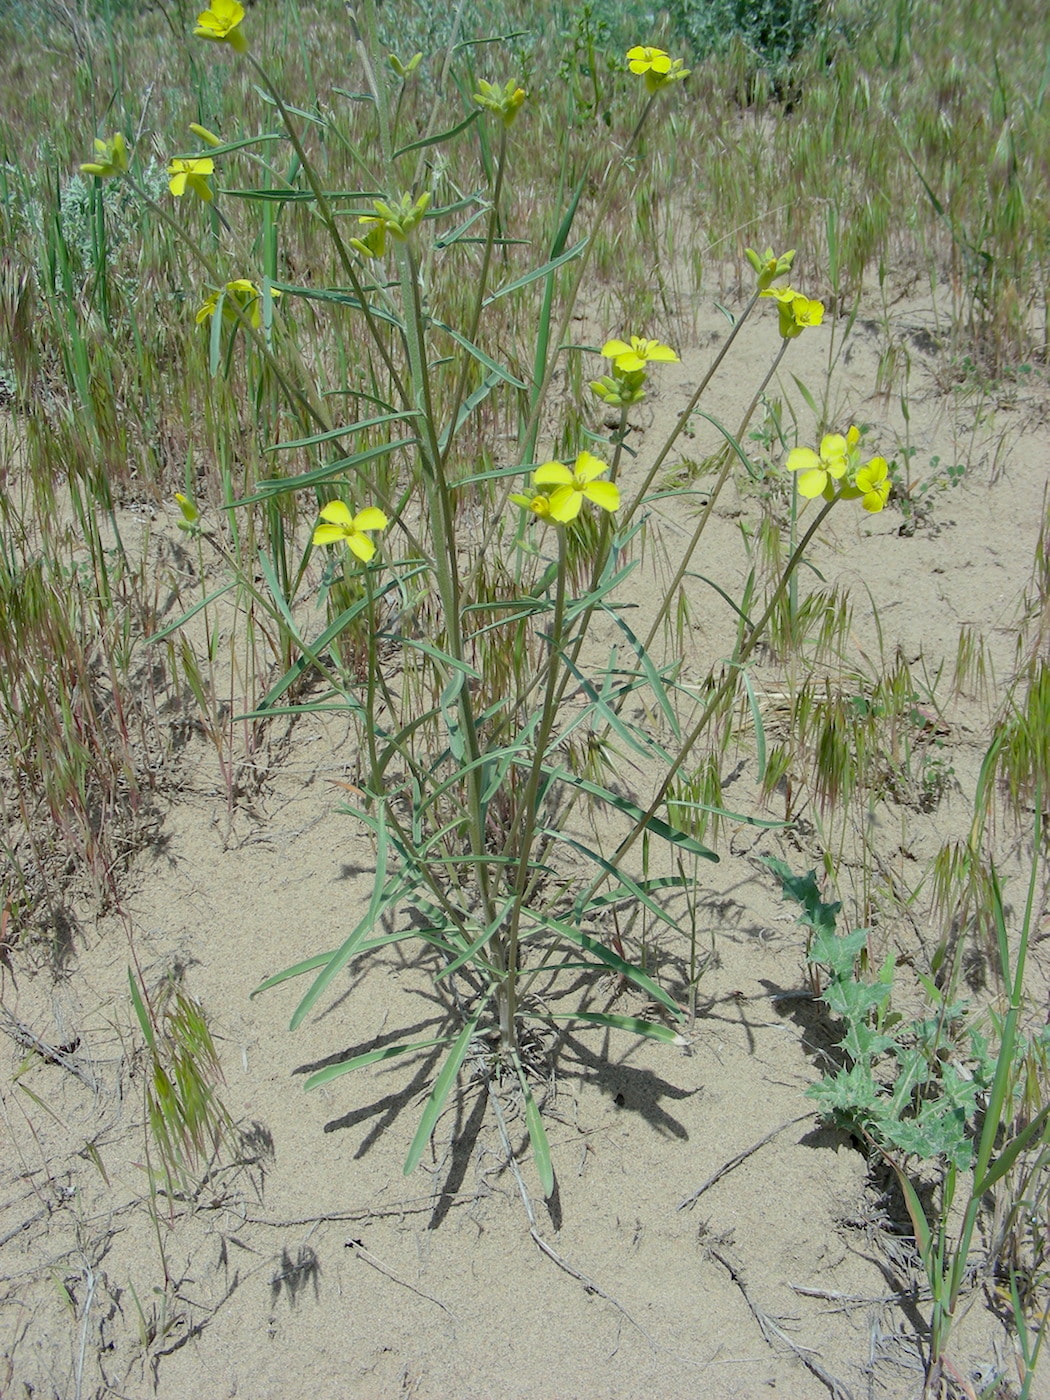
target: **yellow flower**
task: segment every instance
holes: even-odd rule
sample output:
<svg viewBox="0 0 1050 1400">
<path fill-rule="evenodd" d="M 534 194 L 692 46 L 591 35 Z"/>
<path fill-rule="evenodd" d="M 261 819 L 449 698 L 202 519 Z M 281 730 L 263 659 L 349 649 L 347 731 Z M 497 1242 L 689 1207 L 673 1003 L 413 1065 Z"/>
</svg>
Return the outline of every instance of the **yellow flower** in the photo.
<svg viewBox="0 0 1050 1400">
<path fill-rule="evenodd" d="M 370 562 L 376 551 L 376 545 L 366 532 L 386 529 L 390 522 L 384 512 L 375 507 L 366 507 L 354 516 L 344 502 L 336 500 L 323 507 L 320 512 L 321 520 L 328 523 L 316 525 L 312 542 L 316 546 L 345 542 L 352 552 L 365 563 Z"/>
<path fill-rule="evenodd" d="M 646 87 L 650 92 L 654 93 L 664 86 L 687 77 L 690 70 L 685 69 L 681 59 L 671 59 L 665 51 L 656 47 L 638 45 L 632 48 L 626 55 L 630 71 L 637 75 L 644 75 Z"/>
<path fill-rule="evenodd" d="M 888 499 L 891 487 L 891 482 L 888 475 L 888 465 L 883 457 L 874 457 L 865 466 L 857 470 L 855 478 L 855 487 L 861 495 L 863 508 L 870 513 L 880 512 L 884 507 Z"/>
<path fill-rule="evenodd" d="M 602 349 L 603 356 L 612 359 L 616 370 L 626 373 L 634 373 L 643 369 L 648 362 L 676 362 L 680 359 L 672 349 L 655 340 L 650 340 L 632 335 L 630 343 L 615 338 L 607 342 Z"/>
<path fill-rule="evenodd" d="M 811 448 L 795 448 L 788 456 L 786 466 L 789 471 L 800 473 L 797 480 L 799 494 L 809 499 L 830 492 L 830 480 L 840 480 L 845 474 L 850 463 L 852 447 L 845 436 L 838 434 L 828 434 L 821 439 L 819 454 Z"/>
<path fill-rule="evenodd" d="M 776 288 L 769 287 L 760 292 L 760 296 L 775 299 L 778 303 L 780 335 L 785 339 L 797 337 L 807 327 L 821 325 L 825 308 L 820 301 L 808 299 L 805 295 L 790 287 Z"/>
<path fill-rule="evenodd" d="M 249 280 L 241 278 L 227 282 L 222 289 L 209 295 L 197 311 L 195 319 L 197 325 L 201 325 L 215 314 L 221 296 L 223 319 L 229 321 L 238 320 L 237 309 L 247 313 L 253 326 L 257 329 L 262 325 L 263 294 L 262 289 Z M 274 300 L 282 295 L 280 290 L 271 288 L 270 295 Z"/>
<path fill-rule="evenodd" d="M 608 470 L 608 465 L 586 450 L 578 455 L 573 470 L 560 462 L 549 462 L 539 467 L 533 475 L 533 485 L 555 487 L 548 500 L 548 516 L 559 523 L 569 523 L 578 515 L 585 497 L 601 508 L 611 512 L 619 509 L 620 499 L 619 490 L 615 484 L 595 479 Z M 535 504 L 530 501 L 530 508 L 536 510 Z"/>
<path fill-rule="evenodd" d="M 210 157 L 185 159 L 173 158 L 168 167 L 170 193 L 180 198 L 188 187 L 205 202 L 212 202 L 213 194 L 206 177 L 214 173 L 214 162 Z"/>
<path fill-rule="evenodd" d="M 108 141 L 96 138 L 93 142 L 97 160 L 80 165 L 80 172 L 102 178 L 118 177 L 128 171 L 128 155 L 126 142 L 122 134 L 118 132 Z"/>
<path fill-rule="evenodd" d="M 228 43 L 239 53 L 246 52 L 248 42 L 238 28 L 245 15 L 245 10 L 238 0 L 212 0 L 210 7 L 199 14 L 194 32 L 195 36 L 214 41 Z"/>
<path fill-rule="evenodd" d="M 473 94 L 473 99 L 476 103 L 500 116 L 505 126 L 510 127 L 527 95 L 524 89 L 517 87 L 513 79 L 507 81 L 503 88 L 496 84 L 491 84 L 482 79 L 478 83 L 480 91 Z"/>
</svg>

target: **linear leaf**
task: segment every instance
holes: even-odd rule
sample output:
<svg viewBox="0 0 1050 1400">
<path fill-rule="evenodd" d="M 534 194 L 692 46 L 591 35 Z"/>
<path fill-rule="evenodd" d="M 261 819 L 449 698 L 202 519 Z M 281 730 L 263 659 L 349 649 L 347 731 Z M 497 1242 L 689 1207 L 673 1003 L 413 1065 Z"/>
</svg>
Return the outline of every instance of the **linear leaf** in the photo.
<svg viewBox="0 0 1050 1400">
<path fill-rule="evenodd" d="M 147 644 L 151 644 L 161 640 L 182 626 L 200 611 L 228 592 L 237 587 L 237 581 L 234 580 L 211 593 L 196 603 L 178 618 L 147 639 Z"/>
<path fill-rule="evenodd" d="M 659 920 L 677 931 L 682 932 L 678 924 L 650 896 L 641 885 L 632 880 L 630 876 L 618 868 L 614 863 L 576 839 L 568 836 L 556 828 L 545 828 L 543 834 L 553 839 L 569 845 L 596 864 L 608 874 L 619 878 L 623 886 Z"/>
<path fill-rule="evenodd" d="M 502 366 L 483 350 L 454 328 L 435 318 L 433 324 L 448 334 L 473 357 L 507 383 L 522 390 L 526 390 L 528 386 Z"/>
<path fill-rule="evenodd" d="M 293 1014 L 290 1029 L 294 1030 L 299 1026 L 314 1004 L 355 953 L 367 934 L 386 910 L 394 905 L 405 889 L 405 882 L 397 881 L 390 890 L 385 889 L 388 841 L 382 807 L 378 813 L 376 863 L 373 890 L 368 909 L 356 927 L 315 979 Z"/>
<path fill-rule="evenodd" d="M 543 927 L 558 933 L 599 961 L 633 982 L 671 1012 L 676 1018 L 681 1019 L 683 1014 L 675 1001 L 651 978 L 638 967 L 624 959 L 600 942 L 571 925 L 544 915 Z"/>
<path fill-rule="evenodd" d="M 437 134 L 421 138 L 405 145 L 394 151 L 391 159 L 395 160 L 407 153 L 434 145 L 452 139 L 468 127 L 481 116 L 482 108 L 475 108 L 469 115 L 452 128 Z"/>
<path fill-rule="evenodd" d="M 607 789 L 562 769 L 555 770 L 544 767 L 542 772 L 554 781 L 570 784 L 608 803 L 636 821 L 640 821 L 645 815 L 644 810 L 634 803 L 611 792 Z M 695 839 L 675 830 L 666 822 L 652 815 L 647 822 L 645 827 L 672 844 L 712 862 L 719 862 L 719 856 Z M 766 825 L 756 821 L 755 825 Z"/>
<path fill-rule="evenodd" d="M 409 1175 L 419 1163 L 468 1050 L 482 1011 L 487 1001 L 487 996 L 475 1010 L 453 1045 L 429 1096 L 420 1122 L 406 1158 L 404 1174 Z"/>
<path fill-rule="evenodd" d="M 515 1055 L 515 1068 L 524 1099 L 526 1123 L 535 1163 L 544 1197 L 549 1199 L 554 1190 L 554 1176 L 549 1142 L 539 1109 L 518 1057 Z"/>
<path fill-rule="evenodd" d="M 560 256 L 552 259 L 540 267 L 504 286 L 485 298 L 482 306 L 487 306 L 498 299 L 522 288 L 546 276 L 558 268 L 579 256 L 587 245 L 588 239 L 584 238 Z"/>
<path fill-rule="evenodd" d="M 587 1012 L 580 1011 L 567 1013 L 524 1013 L 524 1019 L 567 1021 L 581 1021 L 647 1037 L 669 1044 L 682 1045 L 686 1043 L 683 1037 L 671 1027 L 644 1019 L 611 1013 Z"/>
<path fill-rule="evenodd" d="M 232 503 L 236 506 L 243 506 L 270 499 L 275 495 L 316 486 L 344 473 L 348 468 L 356 471 L 366 463 L 401 449 L 416 446 L 419 438 L 412 437 L 378 445 L 359 453 L 293 477 L 273 479 L 261 482 L 255 493 Z"/>
<path fill-rule="evenodd" d="M 309 447 L 393 421 L 421 417 L 421 413 L 415 409 L 403 412 L 392 411 L 383 415 L 367 419 L 357 420 L 344 426 L 331 429 L 321 433 L 297 440 L 277 443 L 266 449 L 268 453 Z"/>
<path fill-rule="evenodd" d="M 340 1076 L 353 1070 L 407 1053 L 431 1048 L 449 1043 L 447 1036 L 437 1039 L 392 1046 L 363 1053 L 348 1060 L 327 1066 L 309 1077 L 303 1086 L 308 1090 L 321 1086 Z"/>
</svg>

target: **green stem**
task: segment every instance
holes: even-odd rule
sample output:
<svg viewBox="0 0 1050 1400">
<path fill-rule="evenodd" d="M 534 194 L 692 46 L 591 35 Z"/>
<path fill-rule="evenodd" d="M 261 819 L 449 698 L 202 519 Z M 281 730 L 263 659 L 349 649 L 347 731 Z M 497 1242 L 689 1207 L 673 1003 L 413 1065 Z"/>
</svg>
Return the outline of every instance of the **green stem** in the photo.
<svg viewBox="0 0 1050 1400">
<path fill-rule="evenodd" d="M 504 974 L 498 993 L 501 1045 L 504 1054 L 509 1055 L 516 1050 L 517 979 L 521 914 L 525 903 L 525 894 L 530 885 L 530 859 L 536 835 L 537 801 L 545 756 L 558 708 L 558 679 L 563 668 L 559 666 L 565 617 L 567 561 L 565 527 L 558 527 L 559 553 L 554 615 L 550 643 L 544 700 L 527 785 L 510 834 L 515 830 L 519 821 L 523 823 L 513 895 L 514 899 L 508 932 L 501 940 L 504 948 L 503 966 Z"/>
</svg>

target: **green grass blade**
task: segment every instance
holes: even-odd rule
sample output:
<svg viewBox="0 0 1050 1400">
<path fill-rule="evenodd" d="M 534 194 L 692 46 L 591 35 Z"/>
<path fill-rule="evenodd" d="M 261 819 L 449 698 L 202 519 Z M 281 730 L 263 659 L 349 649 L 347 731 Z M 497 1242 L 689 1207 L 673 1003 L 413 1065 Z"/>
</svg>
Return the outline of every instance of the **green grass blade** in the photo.
<svg viewBox="0 0 1050 1400">
<path fill-rule="evenodd" d="M 476 360 L 506 383 L 524 391 L 529 387 L 497 362 L 483 350 L 454 328 L 435 318 L 431 323 L 449 335 Z"/>
<path fill-rule="evenodd" d="M 483 306 L 488 306 L 497 300 L 546 276 L 558 268 L 580 256 L 586 247 L 588 239 L 584 238 L 564 253 L 531 272 L 498 289 L 483 301 Z"/>
<path fill-rule="evenodd" d="M 542 921 L 542 927 L 559 934 L 606 966 L 630 980 L 663 1006 L 678 1019 L 682 1019 L 683 1013 L 675 1001 L 651 978 L 638 967 L 622 958 L 602 943 L 569 924 L 545 915 Z"/>
<path fill-rule="evenodd" d="M 429 1096 L 406 1159 L 404 1170 L 406 1177 L 416 1168 L 429 1141 L 446 1100 L 452 1088 L 476 1030 L 477 1024 L 488 998 L 486 997 L 473 1013 L 453 1045 Z"/>
<path fill-rule="evenodd" d="M 276 495 L 317 486 L 343 474 L 348 470 L 359 471 L 364 465 L 396 451 L 416 446 L 419 439 L 412 437 L 377 445 L 364 451 L 293 477 L 271 479 L 260 482 L 258 489 L 252 494 L 232 503 L 236 507 L 241 507 L 270 499 Z"/>
<path fill-rule="evenodd" d="M 582 1011 L 565 1013 L 523 1013 L 523 1019 L 547 1021 L 583 1022 L 642 1036 L 668 1044 L 681 1046 L 686 1043 L 683 1037 L 671 1027 L 640 1018 L 611 1013 L 587 1012 Z"/>
<path fill-rule="evenodd" d="M 637 822 L 646 816 L 641 807 L 599 785 L 577 776 L 564 769 L 553 770 L 545 767 L 542 772 L 553 781 L 562 782 L 576 787 L 608 803 Z M 652 815 L 646 824 L 647 828 L 673 845 L 700 857 L 718 863 L 719 856 L 696 840 L 674 829 L 666 822 Z M 766 825 L 756 821 L 755 825 Z"/>
<path fill-rule="evenodd" d="M 556 828 L 545 828 L 542 834 L 568 845 L 586 857 L 608 874 L 620 880 L 622 885 L 661 922 L 681 933 L 681 929 L 674 919 L 653 900 L 644 888 L 623 871 L 618 868 L 614 863 L 576 839 L 567 835 Z"/>
<path fill-rule="evenodd" d="M 542 1117 L 517 1055 L 514 1056 L 515 1069 L 522 1091 L 525 1107 L 526 1124 L 537 1172 L 544 1197 L 548 1199 L 553 1194 L 555 1182 L 549 1143 Z"/>
<path fill-rule="evenodd" d="M 387 1060 L 410 1052 L 424 1050 L 449 1043 L 447 1036 L 437 1039 L 391 1046 L 363 1053 L 348 1060 L 327 1066 L 309 1077 L 305 1082 L 305 1089 L 310 1090 L 327 1083 L 344 1074 L 371 1064 Z"/>
<path fill-rule="evenodd" d="M 455 126 L 440 133 L 418 139 L 395 150 L 391 159 L 396 160 L 402 155 L 447 141 L 456 137 L 467 128 L 482 115 L 482 108 L 475 108 L 461 121 Z"/>
</svg>

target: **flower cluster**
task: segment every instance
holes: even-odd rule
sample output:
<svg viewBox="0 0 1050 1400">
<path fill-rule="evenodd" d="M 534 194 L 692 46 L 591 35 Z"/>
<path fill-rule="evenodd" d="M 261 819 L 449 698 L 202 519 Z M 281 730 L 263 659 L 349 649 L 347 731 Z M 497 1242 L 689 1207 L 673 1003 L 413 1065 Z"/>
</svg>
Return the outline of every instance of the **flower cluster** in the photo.
<svg viewBox="0 0 1050 1400">
<path fill-rule="evenodd" d="M 197 311 L 195 321 L 200 326 L 217 312 L 221 299 L 223 319 L 235 323 L 239 318 L 239 314 L 247 314 L 252 326 L 257 329 L 262 325 L 263 303 L 263 290 L 250 280 L 242 278 L 227 282 L 223 288 L 210 294 Z M 275 299 L 282 295 L 278 289 L 270 288 L 270 298 Z"/>
<path fill-rule="evenodd" d="M 527 95 L 524 89 L 517 86 L 514 80 L 508 80 L 503 89 L 497 84 L 491 84 L 482 79 L 478 81 L 479 91 L 473 94 L 473 100 L 479 105 L 499 115 L 505 127 L 510 127 Z"/>
<path fill-rule="evenodd" d="M 80 165 L 80 172 L 102 178 L 120 177 L 128 171 L 128 152 L 125 139 L 119 131 L 108 141 L 96 138 L 94 144 L 96 160 Z"/>
<path fill-rule="evenodd" d="M 365 508 L 354 515 L 343 501 L 335 500 L 324 506 L 319 512 L 322 523 L 316 526 L 312 538 L 314 546 L 343 543 L 363 562 L 368 563 L 376 553 L 376 546 L 369 533 L 387 528 L 389 521 L 384 512 L 373 506 Z"/>
<path fill-rule="evenodd" d="M 684 68 L 683 61 L 679 59 L 671 59 L 665 51 L 656 47 L 637 45 L 627 52 L 628 65 L 631 72 L 644 77 L 646 88 L 651 93 L 655 93 L 663 87 L 687 77 L 690 71 Z"/>
<path fill-rule="evenodd" d="M 510 499 L 541 518 L 567 525 L 578 516 L 585 498 L 610 513 L 616 511 L 621 503 L 619 489 L 614 483 L 597 479 L 610 469 L 607 464 L 586 450 L 578 455 L 573 469 L 560 462 L 546 462 L 533 473 L 533 488 L 554 487 L 549 493 L 534 490 L 532 494 L 513 494 Z"/>
<path fill-rule="evenodd" d="M 654 339 L 632 336 L 629 341 L 611 339 L 602 348 L 602 355 L 612 360 L 614 373 L 590 382 L 589 386 L 598 397 L 611 406 L 622 407 L 640 401 L 644 396 L 644 386 L 647 377 L 646 366 L 651 362 L 678 362 L 679 357 L 671 348 Z"/>
<path fill-rule="evenodd" d="M 350 245 L 364 257 L 375 258 L 382 257 L 386 249 L 387 235 L 402 243 L 422 220 L 431 198 L 428 191 L 413 202 L 411 195 L 403 194 L 395 206 L 381 200 L 373 200 L 375 215 L 363 215 L 359 217 L 358 223 L 372 226 L 364 239 L 351 238 Z"/>
<path fill-rule="evenodd" d="M 745 253 L 757 277 L 757 282 L 760 292 L 765 292 L 776 278 L 787 274 L 791 270 L 795 256 L 795 249 L 778 256 L 769 246 L 761 255 L 751 248 L 745 249 Z"/>
<path fill-rule="evenodd" d="M 822 302 L 808 298 L 802 293 L 790 287 L 780 288 L 767 287 L 760 292 L 761 296 L 775 299 L 778 304 L 780 334 L 785 340 L 796 337 L 807 327 L 820 325 L 823 319 L 825 309 Z"/>
<path fill-rule="evenodd" d="M 831 433 L 823 437 L 817 450 L 805 447 L 793 449 L 787 459 L 787 470 L 798 473 L 797 482 L 799 494 L 807 499 L 822 496 L 831 501 L 838 494 L 844 499 L 860 499 L 864 509 L 871 513 L 881 512 L 887 502 L 891 486 L 888 465 L 883 457 L 874 457 L 862 466 L 859 453 L 860 429 L 851 425 L 846 435 Z M 843 483 L 837 489 L 835 483 Z"/>
</svg>

